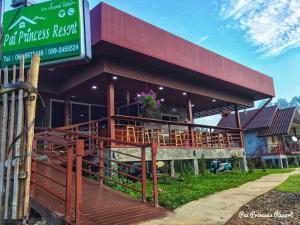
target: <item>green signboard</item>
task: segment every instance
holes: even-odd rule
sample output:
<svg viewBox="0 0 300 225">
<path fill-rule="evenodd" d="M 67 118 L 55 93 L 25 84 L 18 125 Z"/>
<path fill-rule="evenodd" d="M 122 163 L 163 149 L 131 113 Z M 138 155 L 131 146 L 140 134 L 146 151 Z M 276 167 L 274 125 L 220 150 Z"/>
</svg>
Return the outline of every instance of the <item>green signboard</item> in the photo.
<svg viewBox="0 0 300 225">
<path fill-rule="evenodd" d="M 76 60 L 90 57 L 90 50 L 91 46 L 90 37 L 89 12 L 87 1 L 81 0 L 54 0 L 5 12 L 3 18 L 2 56 L 1 62 L 3 67 L 12 65 L 18 63 L 20 55 L 24 54 L 26 63 L 30 62 L 32 56 L 36 53 L 40 55 L 42 64 L 49 64 L 72 60 Z"/>
</svg>

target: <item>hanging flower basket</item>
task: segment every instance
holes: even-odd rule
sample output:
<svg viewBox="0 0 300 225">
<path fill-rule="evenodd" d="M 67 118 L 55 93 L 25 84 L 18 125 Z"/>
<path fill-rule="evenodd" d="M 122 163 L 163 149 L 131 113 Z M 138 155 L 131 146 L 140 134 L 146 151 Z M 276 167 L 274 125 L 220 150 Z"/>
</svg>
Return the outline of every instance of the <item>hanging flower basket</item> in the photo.
<svg viewBox="0 0 300 225">
<path fill-rule="evenodd" d="M 149 113 L 151 114 L 159 109 L 160 105 L 161 105 L 160 100 L 157 100 L 157 93 L 150 89 L 148 92 L 143 91 L 138 93 L 136 99 L 135 99 L 137 104 L 139 104 L 141 109 L 144 115 L 145 114 Z"/>
</svg>

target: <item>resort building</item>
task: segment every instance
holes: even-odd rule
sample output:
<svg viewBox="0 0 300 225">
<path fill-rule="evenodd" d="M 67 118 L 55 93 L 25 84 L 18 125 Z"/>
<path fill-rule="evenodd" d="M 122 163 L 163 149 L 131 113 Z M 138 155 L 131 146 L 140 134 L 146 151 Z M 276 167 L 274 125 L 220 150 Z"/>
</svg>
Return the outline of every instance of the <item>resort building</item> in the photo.
<svg viewBox="0 0 300 225">
<path fill-rule="evenodd" d="M 45 105 L 37 104 L 36 127 L 44 132 L 36 134 L 36 152 L 40 156 L 34 159 L 35 172 L 32 188 L 34 189 L 33 204 L 38 211 L 43 203 L 54 208 L 54 200 L 49 200 L 50 196 L 61 196 L 55 192 L 64 189 L 53 183 L 47 187 L 53 176 L 59 178 L 55 169 L 61 171 L 67 160 L 69 171 L 72 175 L 72 162 L 69 149 L 70 145 L 84 140 L 84 145 L 78 144 L 77 149 L 85 148 L 76 155 L 84 161 L 82 171 L 94 178 L 98 178 L 100 185 L 104 181 L 113 182 L 111 173 L 117 173 L 131 180 L 136 180 L 142 183 L 140 190 L 127 184 L 122 185 L 142 194 L 142 201 L 146 202 L 146 170 L 153 181 L 153 197 L 155 206 L 158 205 L 158 193 L 156 179 L 156 161 L 167 161 L 170 165 L 170 172 L 174 176 L 174 165 L 177 160 L 191 160 L 196 175 L 198 171 L 198 159 L 203 156 L 207 159 L 229 159 L 233 153 L 242 156 L 241 167 L 247 169 L 242 125 L 239 111 L 253 107 L 254 101 L 274 97 L 274 87 L 272 78 L 199 46 L 103 3 L 92 9 L 90 14 L 91 28 L 92 58 L 89 62 L 68 63 L 40 68 L 39 92 L 43 98 Z M 101 189 L 85 177 L 82 183 L 83 210 L 82 216 L 93 225 L 106 219 L 94 216 L 105 211 L 96 207 L 93 218 L 89 217 L 90 208 L 98 204 L 104 204 L 111 197 L 119 207 L 125 207 L 129 199 L 109 189 Z M 202 125 L 193 123 L 195 119 L 207 116 L 222 114 L 230 114 L 237 125 L 235 127 Z M 136 215 L 134 210 L 127 213 L 125 217 L 119 218 L 116 210 L 106 207 L 107 212 L 116 224 L 126 221 L 140 222 L 145 216 Z M 70 204 L 66 204 L 66 213 L 60 211 L 62 206 L 57 203 L 56 211 L 69 216 Z M 148 217 L 156 217 L 159 212 L 144 208 Z M 48 162 L 39 161 L 43 154 L 47 156 Z M 90 196 L 104 196 L 104 202 Z M 43 171 L 52 176 L 43 177 Z M 141 172 L 135 174 L 136 169 Z M 53 163 L 57 164 L 54 168 Z"/>
<path fill-rule="evenodd" d="M 282 166 L 288 167 L 288 163 L 292 162 L 299 166 L 300 162 L 300 115 L 298 110 L 294 107 L 290 108 L 280 109 L 276 106 L 265 107 L 261 112 L 258 113 L 257 117 L 250 122 L 245 128 L 244 137 L 244 143 L 246 154 L 248 159 L 256 159 L 269 161 L 270 165 L 275 166 L 284 167 Z M 218 126 L 223 126 L 236 128 L 234 115 L 231 114 L 221 119 Z M 259 108 L 254 110 L 246 111 L 240 113 L 241 122 L 242 126 L 246 124 L 254 114 L 258 112 Z"/>
</svg>

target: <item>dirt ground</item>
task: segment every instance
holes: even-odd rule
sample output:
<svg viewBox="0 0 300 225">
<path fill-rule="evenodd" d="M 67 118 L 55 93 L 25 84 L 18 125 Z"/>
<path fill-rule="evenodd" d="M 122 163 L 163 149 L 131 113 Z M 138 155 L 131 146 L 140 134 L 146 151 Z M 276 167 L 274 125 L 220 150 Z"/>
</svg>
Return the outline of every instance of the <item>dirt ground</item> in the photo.
<svg viewBox="0 0 300 225">
<path fill-rule="evenodd" d="M 227 225 L 284 225 L 300 225 L 300 193 L 288 193 L 273 191 L 271 191 L 253 200 L 239 210 L 226 224 Z"/>
</svg>

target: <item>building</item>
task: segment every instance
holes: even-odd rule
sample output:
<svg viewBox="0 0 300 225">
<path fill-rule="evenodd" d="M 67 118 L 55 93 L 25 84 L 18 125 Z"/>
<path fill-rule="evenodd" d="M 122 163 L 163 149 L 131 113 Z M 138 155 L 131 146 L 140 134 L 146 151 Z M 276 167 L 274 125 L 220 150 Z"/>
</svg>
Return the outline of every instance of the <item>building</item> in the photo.
<svg viewBox="0 0 300 225">
<path fill-rule="evenodd" d="M 254 101 L 274 97 L 274 87 L 272 78 L 185 40 L 106 4 L 102 2 L 90 12 L 91 20 L 92 60 L 88 62 L 68 63 L 40 68 L 39 91 L 45 102 L 45 114 L 41 103 L 37 107 L 36 127 L 41 129 L 52 128 L 36 135 L 37 142 L 46 143 L 37 145 L 38 150 L 54 162 L 59 163 L 52 155 L 65 163 L 68 144 L 73 140 L 84 140 L 84 163 L 90 167 L 84 167 L 85 172 L 98 177 L 100 183 L 105 179 L 111 180 L 110 175 L 112 171 L 133 179 L 143 182 L 142 190 L 132 189 L 142 194 L 144 202 L 146 198 L 146 168 L 152 175 L 154 204 L 158 205 L 158 193 L 156 179 L 156 160 L 169 162 L 171 175 L 175 173 L 174 165 L 177 160 L 191 160 L 196 175 L 198 171 L 198 160 L 203 154 L 206 159 L 222 158 L 227 159 L 237 152 L 242 157 L 241 166 L 246 169 L 245 151 L 239 111 L 253 107 Z M 220 114 L 229 111 L 235 111 L 234 117 L 237 124 L 235 128 L 194 124 L 194 119 L 207 116 Z M 141 112 L 136 100 L 138 93 L 154 90 L 162 104 L 159 110 L 148 114 Z M 125 168 L 138 168 L 142 175 L 138 177 L 134 175 L 134 171 L 120 171 L 113 169 L 112 164 L 121 165 Z M 98 186 L 94 189 L 85 187 L 92 184 L 83 180 L 82 191 L 101 191 Z M 40 190 L 42 175 L 35 176 L 34 191 Z M 127 215 L 132 218 L 136 216 L 134 210 Z M 40 163 L 34 162 L 40 167 L 48 165 Z M 41 201 L 38 196 L 33 196 L 34 200 Z M 83 198 L 95 194 L 83 194 Z M 58 191 L 51 185 L 51 190 Z M 86 209 L 94 206 L 86 205 Z M 88 204 L 86 199 L 82 204 Z M 119 218 L 116 213 L 115 220 Z M 131 221 L 126 217 L 125 221 Z"/>
<path fill-rule="evenodd" d="M 289 160 L 299 166 L 300 160 L 299 156 L 300 152 L 300 116 L 299 112 L 295 107 L 283 109 L 279 109 L 277 106 L 265 107 L 245 128 L 246 130 L 244 133 L 244 144 L 247 156 L 250 159 L 257 158 L 270 161 L 273 165 L 277 164 L 276 161 L 278 161 L 278 166 L 283 168 L 283 162 L 287 168 Z M 241 121 L 242 126 L 246 124 L 254 114 L 258 112 L 259 108 L 254 110 L 246 111 L 240 113 Z M 233 115 L 230 115 L 221 119 L 218 126 L 236 127 L 235 120 Z"/>
<path fill-rule="evenodd" d="M 210 132 L 204 135 L 201 142 L 190 130 L 203 130 L 212 131 L 216 127 L 210 126 L 193 124 L 193 120 L 200 117 L 219 114 L 227 110 L 236 111 L 254 106 L 252 101 L 274 97 L 274 88 L 272 78 L 205 49 L 105 4 L 101 3 L 91 11 L 91 30 L 93 59 L 88 63 L 64 65 L 48 68 L 41 68 L 41 78 L 39 84 L 39 89 L 46 103 L 46 124 L 43 124 L 42 109 L 39 110 L 36 126 L 53 127 L 59 127 L 107 117 L 107 126 L 104 130 L 108 137 L 123 139 L 122 134 L 130 136 L 137 132 L 137 126 L 128 131 L 128 124 L 144 124 L 153 137 L 160 133 L 161 148 L 158 154 L 158 160 L 196 159 L 204 153 L 207 158 L 228 158 L 235 151 L 244 151 L 239 130 L 220 129 L 226 133 L 230 133 L 228 142 L 225 134 L 219 139 L 216 133 Z M 136 93 L 153 89 L 162 101 L 161 112 L 152 115 L 151 119 L 141 118 L 139 110 L 135 102 Z M 137 142 L 140 137 L 130 139 Z"/>
</svg>

